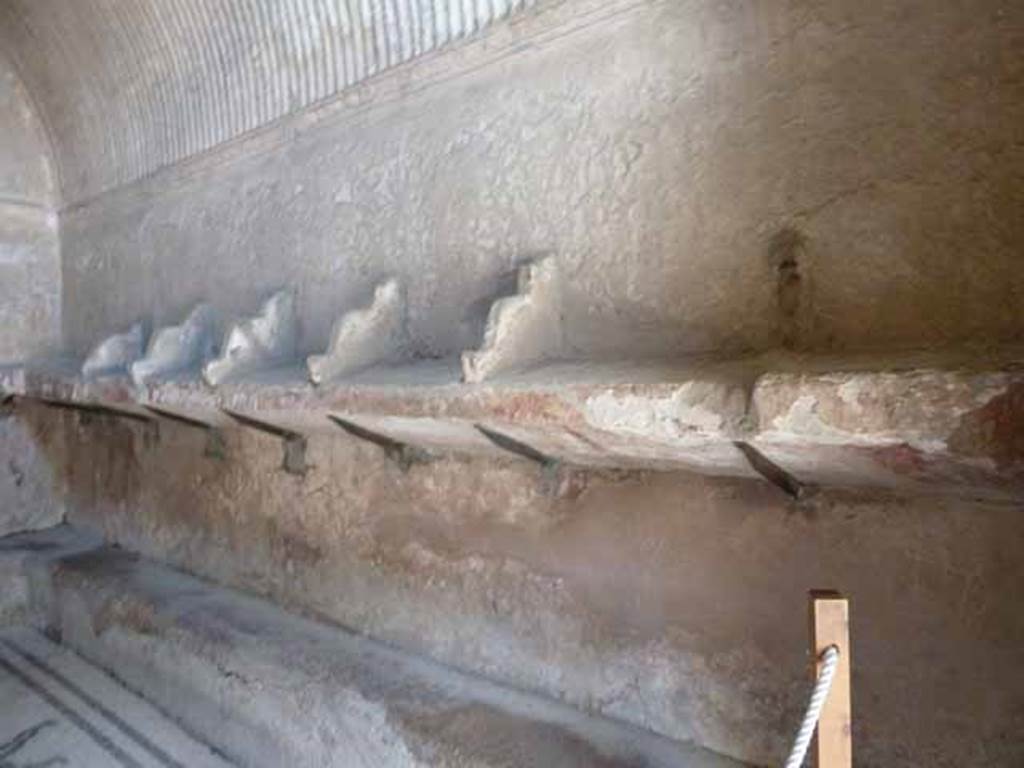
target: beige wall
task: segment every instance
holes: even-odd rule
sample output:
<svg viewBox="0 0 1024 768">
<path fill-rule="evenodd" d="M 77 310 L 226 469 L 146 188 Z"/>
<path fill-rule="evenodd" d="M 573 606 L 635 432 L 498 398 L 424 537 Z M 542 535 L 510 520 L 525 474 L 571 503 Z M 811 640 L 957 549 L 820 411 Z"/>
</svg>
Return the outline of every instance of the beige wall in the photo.
<svg viewBox="0 0 1024 768">
<path fill-rule="evenodd" d="M 45 134 L 27 93 L 7 58 L 0 53 L 0 366 L 59 351 L 61 284 L 54 182 Z M 45 527 L 61 521 L 63 503 L 54 491 L 54 478 L 46 455 L 41 453 L 25 424 L 15 417 L 8 403 L 0 406 L 0 536 L 17 531 Z"/>
<path fill-rule="evenodd" d="M 779 764 L 806 702 L 806 590 L 816 587 L 839 588 L 852 598 L 856 764 L 876 768 L 1017 766 L 1024 758 L 1020 719 L 1024 690 L 1024 618 L 1014 597 L 1023 576 L 1024 522 L 1018 509 L 941 498 L 919 499 L 830 491 L 796 503 L 768 484 L 653 473 L 570 473 L 556 477 L 526 462 L 444 458 L 403 469 L 374 446 L 343 436 L 313 438 L 307 458 L 312 468 L 304 477 L 283 473 L 280 441 L 253 431 L 228 432 L 225 446 L 212 450 L 203 431 L 162 422 L 157 430 L 136 423 L 48 410 L 25 414 L 68 497 L 71 522 L 102 528 L 113 541 L 212 579 L 271 596 L 285 604 L 469 669 L 761 764 Z"/>
<path fill-rule="evenodd" d="M 33 61 L 72 181 L 63 190 L 63 323 L 69 347 L 78 351 L 145 314 L 167 323 L 204 297 L 227 315 L 251 309 L 263 291 L 288 281 L 299 287 L 306 350 L 322 349 L 335 314 L 364 298 L 383 275 L 402 276 L 409 291 L 412 335 L 420 355 L 447 355 L 478 344 L 485 308 L 517 260 L 552 253 L 569 279 L 568 354 L 610 357 L 744 351 L 783 344 L 810 350 L 1016 344 L 1023 333 L 1024 87 L 1021 3 L 906 0 L 764 2 L 580 0 L 498 24 L 472 42 L 364 82 L 338 101 L 294 114 L 162 170 L 142 162 L 147 142 L 132 144 L 142 175 L 125 175 L 104 151 L 80 157 L 71 105 L 73 53 L 90 56 L 86 38 L 42 41 L 69 54 Z M 968 502 L 825 492 L 799 504 L 760 484 L 649 474 L 576 474 L 557 484 L 527 465 L 449 458 L 403 470 L 348 438 L 313 440 L 309 475 L 279 474 L 279 446 L 269 438 L 233 432 L 224 457 L 197 431 L 163 424 L 158 428 L 38 411 L 25 417 L 58 497 L 69 499 L 74 522 L 97 525 L 124 545 L 446 660 L 756 762 L 778 763 L 806 697 L 804 590 L 832 585 L 853 597 L 858 764 L 866 766 L 1013 766 L 1022 763 L 1022 616 L 1015 603 L 1024 530 L 1019 510 Z M 146 77 L 128 101 L 104 102 L 100 86 L 85 104 L 110 125 L 88 127 L 95 142 L 144 135 Z M 27 288 L 2 295 L 4 328 L 23 317 Z M 56 253 L 51 227 L 11 237 Z M 189 92 L 170 70 L 159 87 Z"/>
<path fill-rule="evenodd" d="M 969 3 L 890 0 L 774 3 L 576 1 L 502 22 L 451 51 L 391 70 L 354 88 L 345 99 L 308 110 L 114 192 L 71 198 L 64 218 L 65 327 L 76 350 L 150 312 L 158 322 L 177 321 L 189 303 L 210 298 L 227 314 L 250 310 L 265 291 L 288 281 L 299 286 L 306 349 L 322 348 L 337 313 L 365 300 L 382 275 L 397 274 L 408 285 L 417 350 L 426 355 L 452 354 L 479 341 L 482 313 L 515 262 L 542 253 L 553 254 L 569 279 L 568 354 L 581 356 L 668 355 L 713 350 L 731 353 L 785 343 L 798 348 L 832 350 L 1020 342 L 1024 324 L 1024 272 L 1019 267 L 1024 201 L 1024 92 L 1018 36 L 1024 10 L 1003 0 Z M 52 60 L 47 103 L 62 104 L 60 59 Z"/>
</svg>

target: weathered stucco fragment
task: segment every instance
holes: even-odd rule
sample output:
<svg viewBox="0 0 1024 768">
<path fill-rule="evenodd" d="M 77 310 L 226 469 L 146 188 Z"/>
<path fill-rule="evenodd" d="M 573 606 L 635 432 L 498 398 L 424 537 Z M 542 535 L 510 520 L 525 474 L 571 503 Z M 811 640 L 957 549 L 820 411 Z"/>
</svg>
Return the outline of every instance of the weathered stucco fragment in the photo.
<svg viewBox="0 0 1024 768">
<path fill-rule="evenodd" d="M 86 379 L 109 375 L 128 374 L 133 363 L 143 356 L 145 348 L 145 334 L 144 325 L 141 321 L 133 324 L 129 330 L 110 336 L 97 344 L 86 358 L 81 368 L 81 375 Z"/>
<path fill-rule="evenodd" d="M 404 292 L 398 280 L 388 280 L 375 288 L 372 304 L 368 307 L 351 311 L 340 317 L 332 330 L 329 348 L 325 354 L 311 356 L 307 362 L 310 378 L 316 385 L 382 362 L 394 362 L 402 359 L 407 349 L 406 313 Z"/>
<path fill-rule="evenodd" d="M 130 368 L 132 378 L 137 386 L 143 386 L 149 378 L 198 369 L 212 356 L 215 344 L 214 312 L 208 304 L 203 303 L 195 307 L 181 324 L 160 329 L 153 335 L 144 358 L 133 362 Z"/>
<path fill-rule="evenodd" d="M 202 376 L 209 385 L 216 386 L 228 380 L 291 362 L 295 356 L 298 333 L 296 314 L 296 292 L 292 287 L 275 293 L 265 301 L 256 315 L 233 324 L 226 334 L 218 357 L 205 365 Z"/>
<path fill-rule="evenodd" d="M 552 256 L 519 267 L 517 278 L 517 295 L 498 299 L 491 308 L 488 317 L 482 346 L 478 350 L 464 352 L 462 357 L 463 377 L 467 383 L 480 383 L 497 375 L 556 357 L 565 352 L 562 302 L 563 298 L 557 263 Z"/>
</svg>

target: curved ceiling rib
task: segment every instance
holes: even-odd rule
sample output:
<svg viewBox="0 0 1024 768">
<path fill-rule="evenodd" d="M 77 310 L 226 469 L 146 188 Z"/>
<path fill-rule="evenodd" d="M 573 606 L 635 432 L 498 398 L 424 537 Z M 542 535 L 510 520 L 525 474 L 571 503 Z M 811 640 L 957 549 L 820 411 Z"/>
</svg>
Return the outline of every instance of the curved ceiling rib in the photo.
<svg viewBox="0 0 1024 768">
<path fill-rule="evenodd" d="M 535 3 L 529 0 L 0 0 L 0 42 L 15 60 L 43 115 L 54 143 L 64 201 L 71 202 L 132 181 L 328 97 L 361 80 L 486 27 L 490 23 Z"/>
</svg>

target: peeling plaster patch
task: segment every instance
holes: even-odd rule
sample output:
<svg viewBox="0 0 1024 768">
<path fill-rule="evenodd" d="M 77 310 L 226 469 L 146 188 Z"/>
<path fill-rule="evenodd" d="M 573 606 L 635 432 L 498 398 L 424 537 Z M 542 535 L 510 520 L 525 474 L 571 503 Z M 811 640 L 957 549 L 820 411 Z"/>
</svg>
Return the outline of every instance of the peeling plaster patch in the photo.
<svg viewBox="0 0 1024 768">
<path fill-rule="evenodd" d="M 745 397 L 739 389 L 710 382 L 694 381 L 681 385 L 670 397 L 661 397 L 619 393 L 610 390 L 587 399 L 583 411 L 588 424 L 595 428 L 672 441 L 700 436 L 709 436 L 737 430 L 745 411 Z"/>
<path fill-rule="evenodd" d="M 823 444 L 862 446 L 896 445 L 903 443 L 925 452 L 937 452 L 945 449 L 945 442 L 940 439 L 930 439 L 921 434 L 915 439 L 906 441 L 906 434 L 892 434 L 888 431 L 861 433 L 839 429 L 825 422 L 819 414 L 820 399 L 813 395 L 801 395 L 792 405 L 785 415 L 776 417 L 772 422 L 773 430 L 760 434 L 759 439 L 775 442 L 783 442 L 791 438 L 799 439 L 812 438 Z"/>
<path fill-rule="evenodd" d="M 841 385 L 838 390 L 838 394 L 842 401 L 859 412 L 863 410 L 859 400 L 862 390 L 862 386 L 863 382 L 858 377 L 850 379 Z"/>
<path fill-rule="evenodd" d="M 1008 386 L 998 395 L 987 400 L 981 407 L 960 416 L 960 423 L 949 439 L 949 448 L 954 453 L 973 457 L 989 466 L 999 469 L 1024 465 L 1024 434 L 1020 427 L 1024 410 L 1024 383 L 1016 383 Z"/>
<path fill-rule="evenodd" d="M 1020 383 L 1012 379 L 1009 375 L 1003 374 L 984 377 L 984 385 L 975 393 L 974 402 L 977 407 L 982 408 L 988 405 L 994 400 L 1012 395 L 1019 387 Z M 965 405 L 957 415 L 963 415 L 971 411 L 970 407 Z"/>
<path fill-rule="evenodd" d="M 791 432 L 820 437 L 827 437 L 845 441 L 850 438 L 851 433 L 835 429 L 824 422 L 818 414 L 819 399 L 811 395 L 801 395 L 790 407 L 786 414 L 775 418 L 772 423 L 773 428 L 781 432 Z"/>
<path fill-rule="evenodd" d="M 900 373 L 831 374 L 818 378 L 787 379 L 783 377 L 761 382 L 756 398 L 764 403 L 766 423 L 770 426 L 758 439 L 779 443 L 812 439 L 820 443 L 869 447 L 905 445 L 927 453 L 947 451 L 947 438 L 957 426 L 957 422 L 1005 393 L 1010 379 L 1006 373 L 978 376 L 956 371 L 919 370 Z"/>
</svg>

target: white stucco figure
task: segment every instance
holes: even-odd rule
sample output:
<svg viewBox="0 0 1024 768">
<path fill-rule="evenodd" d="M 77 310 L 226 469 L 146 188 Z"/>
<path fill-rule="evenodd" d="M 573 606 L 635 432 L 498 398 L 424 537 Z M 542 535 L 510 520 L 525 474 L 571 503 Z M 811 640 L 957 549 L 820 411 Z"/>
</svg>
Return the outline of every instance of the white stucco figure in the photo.
<svg viewBox="0 0 1024 768">
<path fill-rule="evenodd" d="M 165 327 L 156 332 L 151 338 L 145 357 L 132 363 L 130 368 L 132 379 L 137 386 L 141 386 L 152 377 L 166 375 L 199 367 L 212 357 L 215 345 L 215 313 L 208 304 L 202 303 L 195 307 L 180 325 Z"/>
<path fill-rule="evenodd" d="M 518 294 L 497 300 L 490 309 L 482 346 L 478 349 L 464 352 L 462 356 L 463 380 L 469 383 L 479 383 L 501 373 L 556 357 L 563 352 L 564 340 L 562 302 L 558 268 L 554 258 L 548 257 L 523 265 L 518 271 Z"/>
<path fill-rule="evenodd" d="M 239 321 L 232 325 L 226 334 L 218 357 L 205 365 L 203 375 L 206 382 L 213 386 L 217 386 L 230 378 L 285 364 L 295 357 L 297 340 L 296 296 L 293 287 L 277 292 L 266 301 L 255 316 Z"/>
<path fill-rule="evenodd" d="M 317 385 L 381 362 L 395 361 L 401 358 L 406 347 L 406 308 L 404 292 L 398 281 L 391 279 L 377 286 L 371 306 L 348 312 L 341 316 L 333 327 L 329 346 L 326 354 L 309 356 L 307 362 L 310 378 Z"/>
<path fill-rule="evenodd" d="M 103 340 L 90 352 L 81 368 L 81 375 L 86 378 L 127 373 L 130 365 L 143 355 L 145 340 L 145 330 L 142 322 L 137 322 L 127 331 L 113 335 Z"/>
</svg>

